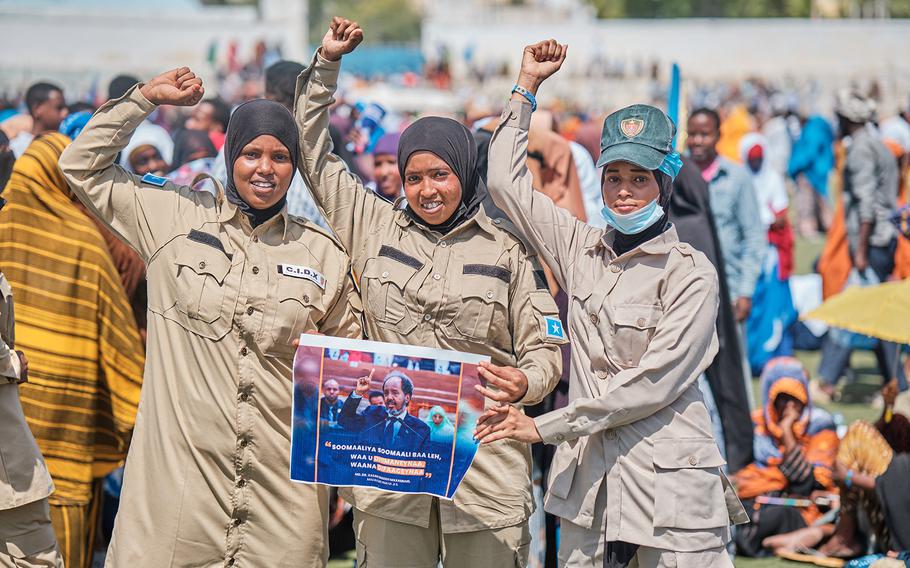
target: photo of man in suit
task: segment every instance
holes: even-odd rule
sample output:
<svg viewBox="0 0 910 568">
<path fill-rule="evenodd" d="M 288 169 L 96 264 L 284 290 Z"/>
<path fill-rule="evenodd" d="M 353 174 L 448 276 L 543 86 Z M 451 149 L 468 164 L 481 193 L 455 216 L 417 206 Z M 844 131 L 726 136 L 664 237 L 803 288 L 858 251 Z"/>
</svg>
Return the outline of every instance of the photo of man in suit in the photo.
<svg viewBox="0 0 910 568">
<path fill-rule="evenodd" d="M 384 406 L 371 406 L 369 402 L 370 384 L 373 373 L 372 370 L 369 375 L 358 379 L 355 390 L 343 404 L 338 422 L 343 429 L 349 432 L 360 432 L 359 442 L 395 450 L 416 452 L 422 450 L 430 435 L 430 429 L 423 421 L 409 414 L 408 407 L 413 395 L 413 384 L 410 378 L 400 371 L 392 371 L 384 378 L 382 388 L 384 399 Z"/>
<path fill-rule="evenodd" d="M 334 379 L 327 379 L 323 385 L 323 393 L 324 395 L 320 401 L 320 419 L 328 425 L 333 426 L 337 425 L 343 402 L 339 397 L 340 389 L 339 383 Z"/>
</svg>

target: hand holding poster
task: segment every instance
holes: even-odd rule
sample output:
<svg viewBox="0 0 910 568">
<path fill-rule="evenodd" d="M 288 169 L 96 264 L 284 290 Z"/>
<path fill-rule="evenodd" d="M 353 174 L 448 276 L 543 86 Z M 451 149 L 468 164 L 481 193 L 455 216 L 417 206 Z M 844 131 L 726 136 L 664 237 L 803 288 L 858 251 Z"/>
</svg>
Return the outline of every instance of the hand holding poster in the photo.
<svg viewBox="0 0 910 568">
<path fill-rule="evenodd" d="M 338 486 L 360 486 L 405 493 L 424 493 L 451 499 L 473 460 L 477 447 L 473 434 L 477 419 L 483 411 L 484 400 L 474 387 L 481 383 L 476 365 L 489 357 L 438 349 L 303 334 L 295 356 L 291 465 L 291 480 Z"/>
</svg>

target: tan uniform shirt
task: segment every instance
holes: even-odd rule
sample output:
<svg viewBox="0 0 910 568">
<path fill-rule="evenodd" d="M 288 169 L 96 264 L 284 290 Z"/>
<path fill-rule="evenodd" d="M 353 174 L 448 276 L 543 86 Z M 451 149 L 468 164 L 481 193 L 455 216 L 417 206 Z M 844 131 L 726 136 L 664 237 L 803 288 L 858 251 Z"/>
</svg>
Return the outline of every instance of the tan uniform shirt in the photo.
<svg viewBox="0 0 910 568">
<path fill-rule="evenodd" d="M 535 419 L 544 442 L 559 445 L 551 469 L 546 510 L 588 529 L 601 485 L 606 483 L 607 541 L 621 540 L 650 547 L 693 552 L 724 545 L 730 538 L 730 515 L 743 512 L 720 470 L 724 463 L 712 434 L 712 427 L 696 381 L 719 349 L 714 327 L 718 301 L 717 273 L 704 255 L 679 240 L 674 228 L 618 257 L 610 247 L 614 235 L 581 223 L 533 189 L 525 161 L 531 106 L 513 100 L 502 116 L 490 145 L 488 181 L 490 193 L 536 248 L 570 298 L 568 329 L 573 342 L 568 406 Z"/>
<path fill-rule="evenodd" d="M 48 497 L 55 489 L 40 451 L 25 419 L 19 399 L 18 384 L 21 370 L 18 355 L 14 350 L 14 315 L 12 290 L 4 275 L 0 272 L 0 510 L 12 509 Z"/>
<path fill-rule="evenodd" d="M 494 364 L 518 367 L 527 375 L 529 387 L 523 403 L 535 404 L 556 386 L 561 372 L 560 338 L 548 337 L 545 317 L 557 317 L 557 308 L 541 279 L 540 267 L 510 230 L 508 220 L 488 217 L 483 210 L 444 236 L 416 223 L 398 206 L 393 206 L 363 187 L 359 179 L 347 172 L 341 159 L 332 154 L 328 122 L 340 64 L 317 56 L 298 80 L 296 115 L 301 135 L 301 171 L 328 221 L 351 256 L 363 298 L 369 337 L 375 340 L 457 350 L 490 356 Z M 440 500 L 441 527 L 444 533 L 464 532 L 515 525 L 527 519 L 533 509 L 530 482 L 530 452 L 526 444 L 508 441 L 481 447 L 452 501 Z M 355 489 L 354 502 L 359 509 L 390 520 L 428 527 L 432 498 L 428 496 L 404 496 L 366 489 Z"/>
<path fill-rule="evenodd" d="M 309 329 L 340 337 L 361 337 L 359 317 L 348 301 L 353 299 L 348 259 L 334 240 L 299 218 L 282 213 L 254 229 L 236 207 L 219 196 L 168 183 L 159 188 L 115 166 L 113 160 L 154 106 L 135 88 L 120 99 L 104 104 L 60 158 L 60 167 L 77 196 L 105 224 L 136 250 L 147 264 L 149 288 L 148 353 L 142 397 L 125 473 L 122 499 L 108 560 L 112 566 L 320 566 L 327 552 L 318 536 L 324 532 L 325 489 L 289 482 L 293 339 Z M 310 268 L 324 276 L 323 280 L 292 277 L 282 267 Z"/>
</svg>

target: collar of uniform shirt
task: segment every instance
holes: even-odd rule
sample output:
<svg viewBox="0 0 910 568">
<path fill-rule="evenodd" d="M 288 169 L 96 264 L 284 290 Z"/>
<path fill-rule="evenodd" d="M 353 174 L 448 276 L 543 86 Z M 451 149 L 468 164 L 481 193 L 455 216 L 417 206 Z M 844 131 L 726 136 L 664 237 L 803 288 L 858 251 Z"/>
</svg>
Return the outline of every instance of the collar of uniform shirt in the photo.
<svg viewBox="0 0 910 568">
<path fill-rule="evenodd" d="M 675 227 L 671 224 L 667 229 L 658 236 L 628 251 L 623 255 L 616 256 L 618 258 L 624 256 L 630 257 L 635 255 L 637 250 L 647 254 L 666 254 L 676 246 L 679 240 Z M 613 236 L 617 230 L 611 228 L 605 231 L 600 241 L 600 244 L 612 250 Z"/>
<path fill-rule="evenodd" d="M 232 221 L 239 213 L 239 209 L 233 204 L 225 199 L 222 204 L 218 219 L 219 223 L 224 223 Z M 287 239 L 287 232 L 290 221 L 289 215 L 286 204 L 279 214 L 265 222 L 262 226 L 267 226 L 273 223 L 278 222 L 282 222 L 282 240 Z M 280 221 L 275 221 L 278 217 Z"/>
<path fill-rule="evenodd" d="M 482 208 L 476 214 L 469 218 L 446 234 L 442 240 L 450 241 L 452 237 L 456 236 L 459 232 L 463 231 L 473 223 L 491 235 L 495 235 L 495 229 L 490 225 L 491 221 Z M 403 211 L 397 211 L 398 215 L 396 221 L 399 226 L 406 227 L 412 225 L 426 232 L 433 232 L 432 230 L 420 224 L 415 222 Z"/>
</svg>

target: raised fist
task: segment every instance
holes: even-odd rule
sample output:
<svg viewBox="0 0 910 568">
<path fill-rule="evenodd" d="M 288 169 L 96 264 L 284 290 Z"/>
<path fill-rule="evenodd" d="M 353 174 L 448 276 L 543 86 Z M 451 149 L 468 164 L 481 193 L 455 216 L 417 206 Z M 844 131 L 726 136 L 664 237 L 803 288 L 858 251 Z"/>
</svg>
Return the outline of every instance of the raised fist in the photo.
<svg viewBox="0 0 910 568">
<path fill-rule="evenodd" d="M 560 69 L 565 60 L 568 46 L 556 42 L 556 40 L 550 39 L 524 47 L 518 84 L 535 93 L 538 86 L 546 79 Z"/>
<path fill-rule="evenodd" d="M 192 106 L 197 104 L 202 98 L 204 91 L 201 78 L 197 77 L 187 66 L 165 72 L 156 77 L 141 87 L 140 91 L 150 102 L 160 105 Z"/>
<path fill-rule="evenodd" d="M 343 55 L 350 53 L 363 41 L 363 31 L 357 23 L 337 16 L 332 19 L 328 30 L 322 40 L 321 51 L 323 57 L 330 60 L 335 61 L 339 60 Z"/>
</svg>

